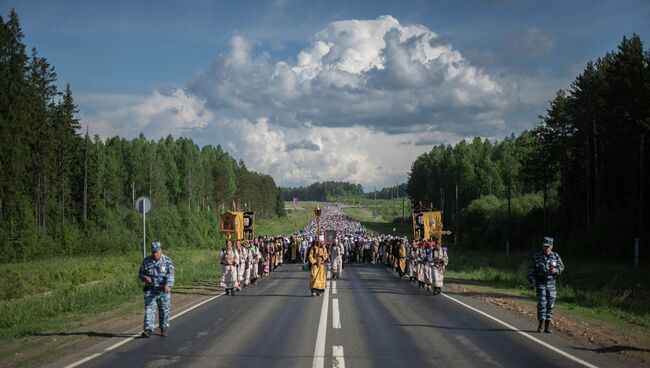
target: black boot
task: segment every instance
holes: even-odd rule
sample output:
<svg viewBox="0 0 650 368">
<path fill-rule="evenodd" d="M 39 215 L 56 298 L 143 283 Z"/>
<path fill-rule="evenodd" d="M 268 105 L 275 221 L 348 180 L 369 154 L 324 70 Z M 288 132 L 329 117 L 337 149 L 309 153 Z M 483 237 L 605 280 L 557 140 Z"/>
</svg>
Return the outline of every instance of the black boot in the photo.
<svg viewBox="0 0 650 368">
<path fill-rule="evenodd" d="M 550 329 L 549 328 L 551 320 L 550 322 L 550 320 L 546 320 L 545 323 L 544 329 L 544 333 L 551 333 Z"/>
<path fill-rule="evenodd" d="M 542 320 L 540 320 L 538 326 L 537 331 L 538 333 L 542 333 L 543 331 L 543 325 L 544 321 Z"/>
</svg>

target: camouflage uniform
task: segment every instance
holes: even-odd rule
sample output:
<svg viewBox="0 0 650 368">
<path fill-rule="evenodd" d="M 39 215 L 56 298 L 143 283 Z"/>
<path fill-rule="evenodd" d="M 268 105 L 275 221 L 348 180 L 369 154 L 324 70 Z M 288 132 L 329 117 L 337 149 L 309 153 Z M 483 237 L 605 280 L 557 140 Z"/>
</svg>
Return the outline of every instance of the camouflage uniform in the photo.
<svg viewBox="0 0 650 368">
<path fill-rule="evenodd" d="M 149 256 L 144 259 L 140 268 L 139 277 L 142 281 L 146 282 L 146 277 L 149 277 L 154 281 L 150 284 L 145 285 L 143 289 L 145 306 L 144 331 L 149 332 L 153 331 L 156 309 L 156 305 L 158 306 L 159 318 L 159 325 L 161 332 L 169 328 L 169 319 L 171 292 L 165 293 L 163 289 L 166 286 L 170 288 L 173 287 L 175 281 L 174 274 L 174 266 L 172 260 L 163 254 L 157 262 L 153 256 Z"/>
<path fill-rule="evenodd" d="M 564 268 L 561 258 L 557 253 L 553 252 L 547 255 L 542 251 L 538 251 L 533 256 L 532 265 L 528 273 L 528 280 L 529 284 L 535 284 L 537 297 L 537 315 L 538 321 L 550 321 L 553 317 L 553 310 L 557 294 L 555 278 L 563 272 Z M 556 272 L 552 273 L 552 268 L 556 268 Z"/>
</svg>

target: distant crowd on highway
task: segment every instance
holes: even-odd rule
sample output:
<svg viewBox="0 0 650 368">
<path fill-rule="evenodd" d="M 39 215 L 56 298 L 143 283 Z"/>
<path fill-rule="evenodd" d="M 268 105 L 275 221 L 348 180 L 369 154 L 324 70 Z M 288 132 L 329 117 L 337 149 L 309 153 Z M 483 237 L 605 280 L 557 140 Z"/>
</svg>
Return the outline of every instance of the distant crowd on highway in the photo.
<svg viewBox="0 0 650 368">
<path fill-rule="evenodd" d="M 254 284 L 261 278 L 269 275 L 286 263 L 302 263 L 311 274 L 310 288 L 312 295 L 320 295 L 325 289 L 325 274 L 328 269 L 334 278 L 341 277 L 345 264 L 354 263 L 383 264 L 388 270 L 393 271 L 401 278 L 408 277 L 410 281 L 435 294 L 439 294 L 443 285 L 444 271 L 448 263 L 447 249 L 433 241 L 413 241 L 409 242 L 407 238 L 385 234 L 369 234 L 361 223 L 351 218 L 343 212 L 340 206 L 328 205 L 323 208 L 320 218 L 314 217 L 301 232 L 289 236 L 261 237 L 246 241 L 228 241 L 220 256 L 222 268 L 221 283 L 228 295 L 234 295 L 242 289 Z M 326 240 L 325 233 L 332 236 Z"/>
</svg>

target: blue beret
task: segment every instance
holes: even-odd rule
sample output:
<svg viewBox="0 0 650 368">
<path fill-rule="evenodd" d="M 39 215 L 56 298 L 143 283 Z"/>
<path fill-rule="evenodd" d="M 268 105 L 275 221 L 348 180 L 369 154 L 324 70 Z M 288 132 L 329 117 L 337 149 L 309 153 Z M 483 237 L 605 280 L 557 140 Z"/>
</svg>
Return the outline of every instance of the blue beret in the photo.
<svg viewBox="0 0 650 368">
<path fill-rule="evenodd" d="M 544 246 L 553 246 L 554 242 L 554 239 L 551 237 L 544 237 L 543 247 Z"/>
</svg>

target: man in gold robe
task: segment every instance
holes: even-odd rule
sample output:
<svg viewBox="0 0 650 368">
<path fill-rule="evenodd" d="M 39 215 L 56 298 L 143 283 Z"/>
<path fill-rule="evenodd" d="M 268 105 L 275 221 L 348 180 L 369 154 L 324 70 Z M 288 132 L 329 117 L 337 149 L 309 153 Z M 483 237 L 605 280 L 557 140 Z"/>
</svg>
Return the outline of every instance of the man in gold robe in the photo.
<svg viewBox="0 0 650 368">
<path fill-rule="evenodd" d="M 311 296 L 319 296 L 325 291 L 327 283 L 326 276 L 327 271 L 325 266 L 326 260 L 330 257 L 324 245 L 324 237 L 322 236 L 308 249 L 308 258 L 310 266 L 310 280 Z"/>
</svg>

